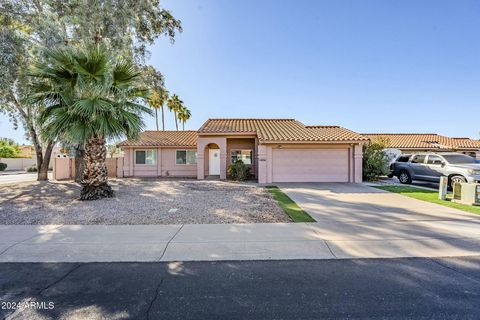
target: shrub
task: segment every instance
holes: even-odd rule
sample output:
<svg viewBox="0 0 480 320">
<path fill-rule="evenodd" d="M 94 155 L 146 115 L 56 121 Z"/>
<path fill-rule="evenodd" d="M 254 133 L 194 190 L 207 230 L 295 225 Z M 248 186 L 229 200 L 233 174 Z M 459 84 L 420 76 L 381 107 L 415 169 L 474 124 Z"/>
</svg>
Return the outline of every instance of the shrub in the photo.
<svg viewBox="0 0 480 320">
<path fill-rule="evenodd" d="M 367 144 L 363 148 L 363 179 L 367 181 L 373 181 L 378 180 L 379 176 L 386 175 L 388 171 L 387 170 L 387 166 L 389 162 L 389 159 L 387 155 L 383 150 L 385 146 L 382 142 L 372 142 Z"/>
<path fill-rule="evenodd" d="M 7 168 L 7 164 L 5 163 L 0 163 L 0 171 L 3 171 Z"/>
<path fill-rule="evenodd" d="M 28 172 L 37 172 L 37 167 L 36 165 L 32 165 L 26 168 L 27 173 Z"/>
<path fill-rule="evenodd" d="M 241 160 L 237 160 L 234 164 L 231 164 L 228 168 L 228 174 L 231 179 L 238 181 L 244 181 L 250 178 L 250 168 L 244 164 L 245 163 Z"/>
</svg>

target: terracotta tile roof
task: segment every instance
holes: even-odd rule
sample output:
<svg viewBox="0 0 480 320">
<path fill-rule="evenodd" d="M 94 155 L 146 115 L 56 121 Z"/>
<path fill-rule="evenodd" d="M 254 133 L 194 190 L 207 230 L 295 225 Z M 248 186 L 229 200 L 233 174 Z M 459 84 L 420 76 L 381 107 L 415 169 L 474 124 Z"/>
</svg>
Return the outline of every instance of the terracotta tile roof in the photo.
<svg viewBox="0 0 480 320">
<path fill-rule="evenodd" d="M 473 140 L 468 138 L 452 138 L 436 134 L 363 134 L 373 141 L 380 139 L 386 141 L 389 148 L 408 149 L 425 149 L 440 150 L 445 149 L 449 150 L 462 149 L 480 149 L 480 141 Z"/>
<path fill-rule="evenodd" d="M 198 135 L 196 131 L 146 131 L 141 133 L 137 139 L 133 140 L 127 140 L 122 142 L 117 145 L 119 146 L 176 146 L 195 147 L 197 142 L 197 135 Z"/>
<path fill-rule="evenodd" d="M 222 134 L 249 133 L 256 134 L 261 143 L 276 142 L 311 142 L 356 141 L 366 141 L 368 139 L 356 133 L 341 127 L 335 126 L 315 126 L 307 127 L 297 120 L 291 119 L 208 119 L 205 123 L 199 130 L 199 134 Z"/>
<path fill-rule="evenodd" d="M 480 149 L 480 140 L 475 140 L 468 138 L 455 138 L 455 137 L 451 139 L 453 139 L 455 144 L 458 148 L 473 148 Z"/>
</svg>

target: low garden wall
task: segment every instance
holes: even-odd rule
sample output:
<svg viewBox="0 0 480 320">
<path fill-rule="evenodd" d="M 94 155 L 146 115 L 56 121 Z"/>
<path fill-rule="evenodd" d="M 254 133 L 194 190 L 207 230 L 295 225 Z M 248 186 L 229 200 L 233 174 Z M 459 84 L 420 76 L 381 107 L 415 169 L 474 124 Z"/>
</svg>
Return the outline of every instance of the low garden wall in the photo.
<svg viewBox="0 0 480 320">
<path fill-rule="evenodd" d="M 4 163 L 8 165 L 7 166 L 6 171 L 13 171 L 26 170 L 24 169 L 33 165 L 36 165 L 36 158 L 0 158 L 0 163 Z"/>
</svg>

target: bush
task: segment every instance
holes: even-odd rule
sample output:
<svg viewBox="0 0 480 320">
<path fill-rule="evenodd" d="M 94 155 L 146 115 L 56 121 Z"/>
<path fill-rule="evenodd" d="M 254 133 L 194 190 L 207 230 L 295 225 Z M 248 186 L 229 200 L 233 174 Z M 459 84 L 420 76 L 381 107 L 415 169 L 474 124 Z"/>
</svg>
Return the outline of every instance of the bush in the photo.
<svg viewBox="0 0 480 320">
<path fill-rule="evenodd" d="M 0 171 L 3 171 L 7 168 L 7 164 L 5 163 L 0 163 Z"/>
<path fill-rule="evenodd" d="M 385 175 L 388 173 L 387 168 L 389 161 L 388 155 L 384 152 L 385 145 L 380 142 L 367 143 L 369 144 L 364 145 L 363 150 L 363 179 L 367 181 L 373 181 L 378 180 L 379 176 Z"/>
<path fill-rule="evenodd" d="M 37 172 L 37 167 L 36 165 L 32 165 L 26 168 L 27 173 L 28 172 Z"/>
<path fill-rule="evenodd" d="M 20 149 L 18 145 L 13 140 L 6 138 L 0 138 L 0 158 L 13 158 L 18 157 L 20 153 Z"/>
<path fill-rule="evenodd" d="M 231 179 L 238 181 L 244 181 L 249 179 L 250 177 L 250 168 L 244 164 L 245 163 L 241 160 L 237 160 L 234 164 L 231 164 L 228 168 L 228 174 Z"/>
</svg>

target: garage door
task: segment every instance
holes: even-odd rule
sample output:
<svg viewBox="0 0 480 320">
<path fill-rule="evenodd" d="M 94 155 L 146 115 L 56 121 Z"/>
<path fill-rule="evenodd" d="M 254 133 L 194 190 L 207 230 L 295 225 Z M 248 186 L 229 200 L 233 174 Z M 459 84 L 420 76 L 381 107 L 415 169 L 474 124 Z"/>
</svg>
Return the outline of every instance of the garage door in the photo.
<svg viewBox="0 0 480 320">
<path fill-rule="evenodd" d="M 273 182 L 348 182 L 348 149 L 273 149 L 272 174 L 272 178 Z"/>
</svg>

